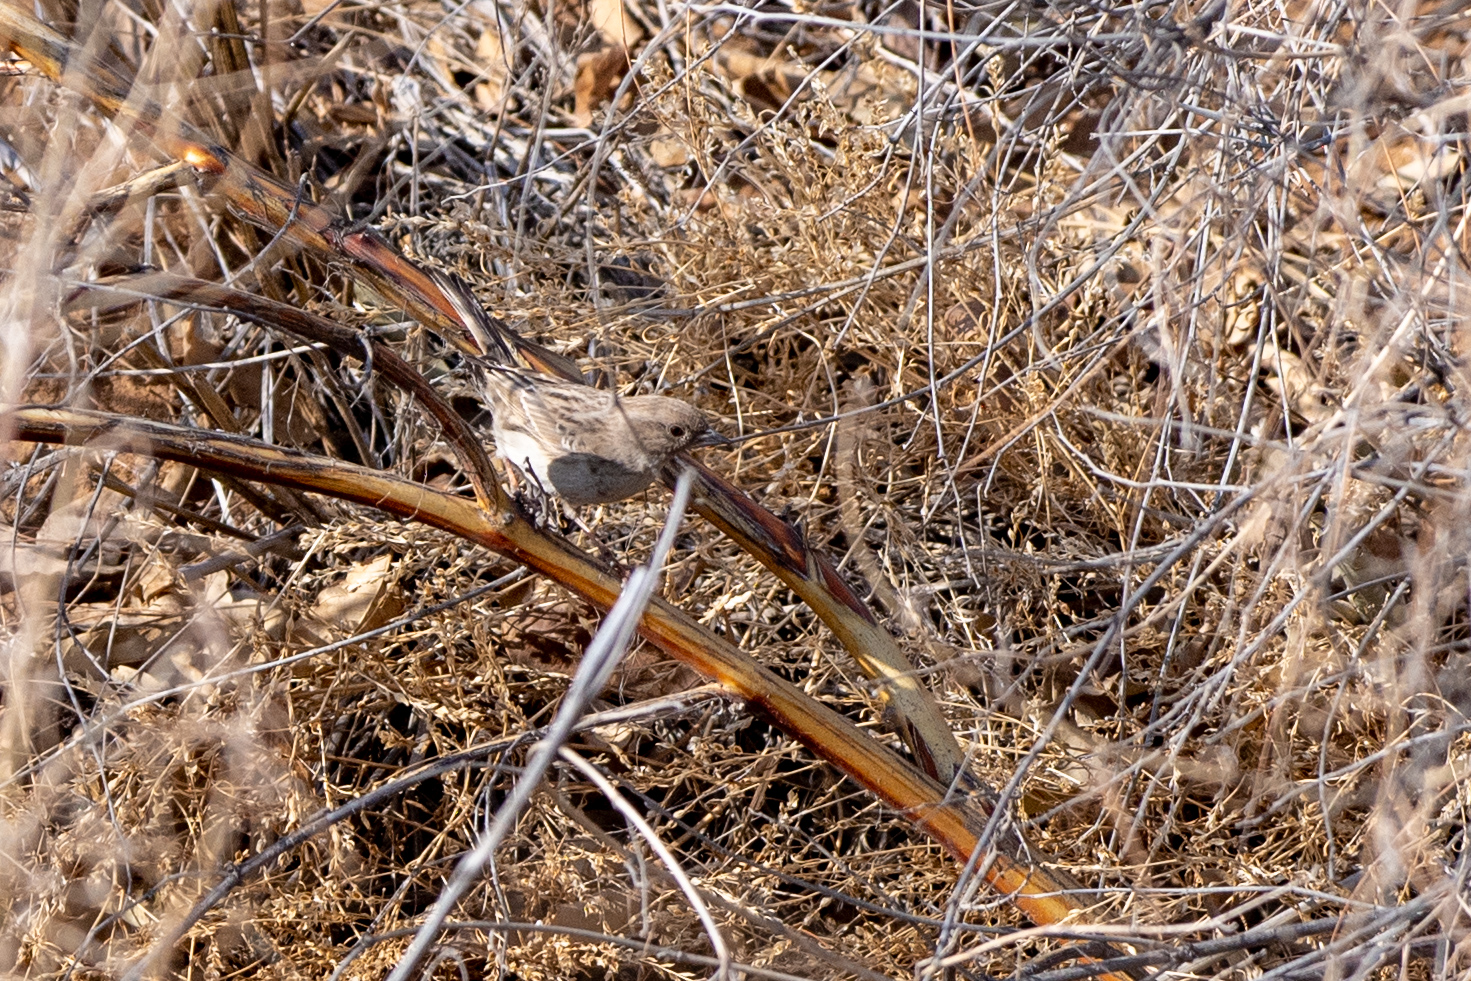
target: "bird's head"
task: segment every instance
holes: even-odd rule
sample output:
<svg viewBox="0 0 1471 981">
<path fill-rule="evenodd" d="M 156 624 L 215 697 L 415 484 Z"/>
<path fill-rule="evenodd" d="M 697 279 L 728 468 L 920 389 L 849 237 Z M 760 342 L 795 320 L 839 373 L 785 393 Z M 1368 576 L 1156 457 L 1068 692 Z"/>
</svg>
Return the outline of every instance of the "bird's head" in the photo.
<svg viewBox="0 0 1471 981">
<path fill-rule="evenodd" d="M 646 454 L 664 459 L 686 449 L 729 444 L 730 440 L 712 428 L 706 416 L 696 408 L 680 400 L 658 396 L 644 396 L 624 400 L 623 405 L 641 449 Z"/>
</svg>

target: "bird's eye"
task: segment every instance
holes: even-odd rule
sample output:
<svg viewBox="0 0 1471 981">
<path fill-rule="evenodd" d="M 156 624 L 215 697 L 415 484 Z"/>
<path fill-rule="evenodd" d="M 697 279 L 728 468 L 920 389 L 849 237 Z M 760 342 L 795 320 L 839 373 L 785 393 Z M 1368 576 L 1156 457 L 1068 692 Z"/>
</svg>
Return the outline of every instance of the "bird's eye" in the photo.
<svg viewBox="0 0 1471 981">
<path fill-rule="evenodd" d="M 671 436 L 677 439 L 685 437 L 686 430 L 681 425 L 672 425 L 669 430 Z"/>
</svg>

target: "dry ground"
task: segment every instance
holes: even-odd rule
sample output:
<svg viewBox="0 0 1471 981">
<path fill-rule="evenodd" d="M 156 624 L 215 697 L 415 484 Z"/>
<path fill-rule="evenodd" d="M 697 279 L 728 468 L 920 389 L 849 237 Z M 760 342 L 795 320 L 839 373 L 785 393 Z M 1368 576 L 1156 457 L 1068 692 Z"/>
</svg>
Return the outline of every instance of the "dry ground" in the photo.
<svg viewBox="0 0 1471 981">
<path fill-rule="evenodd" d="M 982 780 L 1003 791 L 1034 845 L 1089 888 L 1097 931 L 1134 944 L 1251 940 L 1178 952 L 1170 971 L 1207 978 L 1468 977 L 1471 665 L 1466 559 L 1471 550 L 1467 159 L 1471 14 L 1455 2 L 822 3 L 371 3 L 211 5 L 53 1 L 43 17 L 141 78 L 149 95 L 427 266 L 459 273 L 493 312 L 624 392 L 668 391 L 700 404 L 733 437 L 793 426 L 701 457 L 827 550 L 917 662 Z M 296 503 L 144 454 L 11 443 L 4 478 L 4 686 L 0 713 L 0 968 L 22 978 L 119 978 L 224 872 L 327 809 L 404 782 L 238 885 L 158 970 L 181 977 L 381 978 L 396 961 L 454 863 L 514 785 L 527 740 L 554 709 L 598 618 L 554 585 L 528 577 L 471 594 L 516 567 L 445 534 L 323 499 Z M 469 373 L 454 350 L 349 283 L 341 269 L 293 254 L 181 178 L 103 201 L 99 194 L 161 163 L 83 99 L 21 64 L 4 82 L 3 401 L 70 404 L 218 428 L 221 404 L 240 432 L 452 487 L 464 485 L 434 426 L 364 368 L 235 319 L 153 302 L 98 316 L 62 311 L 73 284 L 146 267 L 174 270 L 286 299 L 388 340 L 483 424 Z M 1037 976 L 1062 930 L 1036 932 L 924 836 L 768 724 L 650 649 L 638 649 L 594 707 L 634 709 L 574 741 L 656 829 L 703 891 L 737 961 L 803 978 Z M 709 977 L 712 947 L 690 903 L 607 796 L 567 766 L 554 771 L 444 935 L 435 977 Z M 670 562 L 663 595 L 884 739 L 871 686 L 802 602 L 708 524 L 689 520 Z M 581 514 L 603 550 L 639 562 L 664 522 L 666 492 Z M 238 539 L 294 531 L 250 553 Z"/>
</svg>

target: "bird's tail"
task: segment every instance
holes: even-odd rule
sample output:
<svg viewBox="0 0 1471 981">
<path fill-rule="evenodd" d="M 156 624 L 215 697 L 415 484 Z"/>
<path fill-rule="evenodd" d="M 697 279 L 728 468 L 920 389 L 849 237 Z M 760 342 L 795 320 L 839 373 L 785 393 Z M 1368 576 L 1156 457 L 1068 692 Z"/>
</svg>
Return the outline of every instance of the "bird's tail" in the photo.
<svg viewBox="0 0 1471 981">
<path fill-rule="evenodd" d="M 489 364 L 515 365 L 526 364 L 541 372 L 580 382 L 583 378 L 575 362 L 541 345 L 522 337 L 509 327 L 487 312 L 476 298 L 465 281 L 455 274 L 437 270 L 430 270 L 431 275 L 480 349 L 482 360 Z"/>
<path fill-rule="evenodd" d="M 475 297 L 464 280 L 452 273 L 431 269 L 430 274 L 436 285 L 450 302 L 462 323 L 470 333 L 486 359 L 492 362 L 504 364 L 516 364 L 516 357 L 513 345 L 506 336 L 506 328 L 489 315 Z"/>
</svg>

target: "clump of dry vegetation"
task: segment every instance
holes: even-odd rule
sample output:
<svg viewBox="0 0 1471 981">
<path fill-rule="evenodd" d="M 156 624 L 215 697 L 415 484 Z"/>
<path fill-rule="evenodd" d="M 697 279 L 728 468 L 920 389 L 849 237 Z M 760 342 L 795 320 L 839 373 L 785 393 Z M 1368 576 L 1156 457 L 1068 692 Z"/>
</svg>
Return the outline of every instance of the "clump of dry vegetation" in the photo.
<svg viewBox="0 0 1471 981">
<path fill-rule="evenodd" d="M 1471 15 L 1457 3 L 768 3 L 688 5 L 637 0 L 346 3 L 40 4 L 42 18 L 76 45 L 65 71 L 18 45 L 3 83 L 3 402 L 74 407 L 231 433 L 470 495 L 462 464 L 429 414 L 367 361 L 212 307 L 130 290 L 154 269 L 218 283 L 323 316 L 397 352 L 488 434 L 463 350 L 350 271 L 357 254 L 313 252 L 214 191 L 200 167 L 159 151 L 185 123 L 426 268 L 455 274 L 495 316 L 618 391 L 687 397 L 742 442 L 701 459 L 805 535 L 863 595 L 942 708 L 973 778 L 954 786 L 1012 821 L 1042 866 L 1077 880 L 1084 920 L 1035 927 L 906 814 L 887 808 L 761 714 L 648 645 L 632 650 L 420 966 L 437 977 L 710 977 L 720 950 L 672 872 L 621 807 L 640 813 L 692 880 L 737 967 L 749 977 L 1086 977 L 1104 971 L 1239 978 L 1467 978 L 1471 673 L 1466 557 L 1471 551 L 1465 308 Z M 398 963 L 457 863 L 505 804 L 600 622 L 593 605 L 456 535 L 353 503 L 165 458 L 133 429 L 66 445 L 24 441 L 7 415 L 0 769 L 0 968 L 22 977 L 383 977 Z M 729 536 L 689 518 L 664 571 L 663 598 L 895 748 L 877 687 L 809 605 Z M 628 566 L 644 561 L 666 520 L 668 495 L 661 491 L 551 521 L 582 547 Z M 167 112 L 147 120 L 88 88 L 116 77 Z M 1132 963 L 1088 964 L 1066 943 L 1100 938 Z M 592 763 L 623 799 L 595 785 L 571 754 Z M 110 283 L 110 305 L 80 302 Z"/>
</svg>

